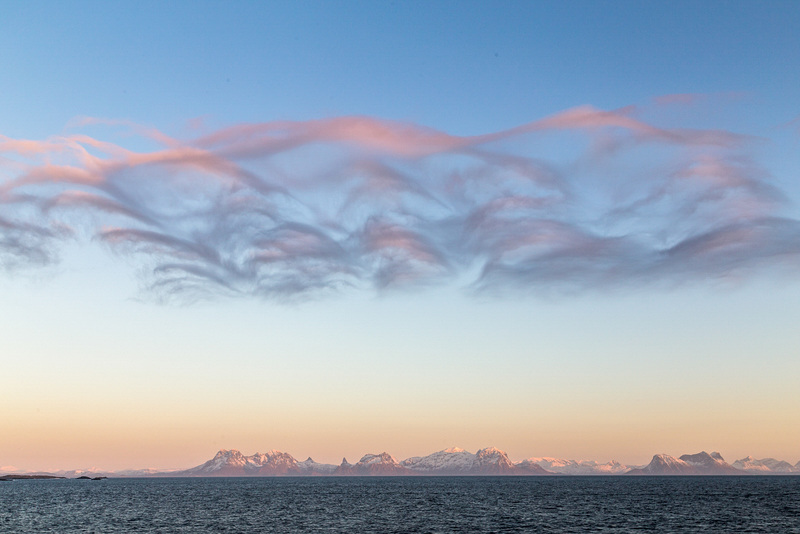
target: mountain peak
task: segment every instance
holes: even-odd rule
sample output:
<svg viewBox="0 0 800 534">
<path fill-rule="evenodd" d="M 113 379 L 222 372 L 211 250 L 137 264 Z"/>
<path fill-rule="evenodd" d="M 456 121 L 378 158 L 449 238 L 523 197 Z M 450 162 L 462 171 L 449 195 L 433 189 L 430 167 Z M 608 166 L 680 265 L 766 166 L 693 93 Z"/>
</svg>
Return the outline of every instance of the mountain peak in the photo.
<svg viewBox="0 0 800 534">
<path fill-rule="evenodd" d="M 652 457 L 651 464 L 662 465 L 675 465 L 679 463 L 686 463 L 682 460 L 666 454 L 657 454 Z"/>
<path fill-rule="evenodd" d="M 397 464 L 395 458 L 386 452 L 383 452 L 379 454 L 366 454 L 359 460 L 358 464 Z"/>
<path fill-rule="evenodd" d="M 478 471 L 487 474 L 506 474 L 514 472 L 514 466 L 509 459 L 505 452 L 494 447 L 488 447 L 483 449 L 479 449 L 475 455 L 476 463 L 479 467 Z"/>
<path fill-rule="evenodd" d="M 647 466 L 640 468 L 631 469 L 627 474 L 636 475 L 676 475 L 695 474 L 695 469 L 683 460 L 666 454 L 656 454 Z"/>
<path fill-rule="evenodd" d="M 714 465 L 720 462 L 724 462 L 718 452 L 715 458 L 714 454 L 710 454 L 705 451 L 700 452 L 695 454 L 684 454 L 679 458 L 687 463 L 705 466 Z"/>
<path fill-rule="evenodd" d="M 726 463 L 718 453 L 709 454 L 705 451 L 694 454 L 685 454 L 678 458 L 663 454 L 654 455 L 652 461 L 647 466 L 630 470 L 627 474 L 638 475 L 710 475 L 733 474 L 742 474 L 740 470 Z"/>
<path fill-rule="evenodd" d="M 241 452 L 235 449 L 227 450 L 229 449 L 220 449 L 216 454 L 214 457 L 215 459 L 220 458 L 228 457 L 237 456 L 241 455 Z"/>
</svg>

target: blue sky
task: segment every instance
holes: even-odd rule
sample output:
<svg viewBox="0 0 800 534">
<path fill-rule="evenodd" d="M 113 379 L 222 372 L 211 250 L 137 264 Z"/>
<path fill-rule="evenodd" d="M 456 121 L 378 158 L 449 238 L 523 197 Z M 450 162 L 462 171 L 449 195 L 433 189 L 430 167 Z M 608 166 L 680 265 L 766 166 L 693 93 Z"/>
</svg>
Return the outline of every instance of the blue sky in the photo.
<svg viewBox="0 0 800 534">
<path fill-rule="evenodd" d="M 491 4 L 476 2 L 290 2 L 273 5 L 200 2 L 127 4 L 37 2 L 6 5 L 0 26 L 0 122 L 3 238 L 0 319 L 4 327 L 4 363 L 15 385 L 0 392 L 12 439 L 0 444 L 0 467 L 181 467 L 199 463 L 222 447 L 250 452 L 275 448 L 329 462 L 383 449 L 402 458 L 453 446 L 506 448 L 513 457 L 550 456 L 643 462 L 656 452 L 679 454 L 717 448 L 730 460 L 749 454 L 797 460 L 797 361 L 800 148 L 800 8 L 794 2 L 556 2 Z M 277 189 L 243 219 L 234 215 L 258 193 L 261 181 Z M 253 253 L 268 267 L 282 253 L 279 271 L 248 270 Z M 98 165 L 95 182 L 68 174 Z M 22 241 L 44 256 L 18 252 Z M 188 274 L 175 283 L 176 264 Z"/>
<path fill-rule="evenodd" d="M 503 129 L 588 102 L 602 109 L 617 109 L 660 95 L 683 93 L 741 93 L 762 105 L 759 113 L 738 112 L 759 128 L 775 126 L 797 110 L 798 96 L 788 89 L 798 84 L 797 9 L 792 2 L 753 2 L 643 4 L 639 2 L 506 3 L 501 7 L 472 2 L 385 2 L 244 4 L 236 6 L 213 2 L 127 5 L 37 2 L 6 6 L 3 26 L 3 95 L 16 103 L 16 113 L 3 117 L 8 126 L 49 135 L 78 115 L 124 118 L 147 124 L 180 126 L 190 118 L 207 116 L 223 124 L 357 114 L 424 123 L 457 134 L 472 134 Z"/>
</svg>

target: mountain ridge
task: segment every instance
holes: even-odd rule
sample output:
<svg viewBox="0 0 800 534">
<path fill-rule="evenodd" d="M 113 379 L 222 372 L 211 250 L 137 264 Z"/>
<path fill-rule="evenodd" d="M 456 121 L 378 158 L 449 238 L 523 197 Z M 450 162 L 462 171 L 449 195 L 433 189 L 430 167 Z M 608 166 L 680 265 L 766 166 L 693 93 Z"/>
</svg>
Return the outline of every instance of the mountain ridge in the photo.
<svg viewBox="0 0 800 534">
<path fill-rule="evenodd" d="M 624 474 L 633 475 L 659 475 L 664 476 L 687 475 L 747 475 L 747 472 L 736 468 L 726 462 L 718 452 L 707 453 L 705 450 L 695 454 L 685 454 L 677 458 L 664 454 L 655 454 L 648 466 L 632 469 Z"/>
<path fill-rule="evenodd" d="M 633 475 L 679 476 L 684 475 L 800 475 L 800 462 L 794 465 L 786 461 L 769 458 L 757 459 L 749 455 L 729 465 L 718 452 L 687 454 L 677 457 L 665 454 L 655 454 L 649 464 L 643 466 L 627 465 L 613 460 L 605 463 L 588 460 L 571 460 L 548 457 L 532 457 L 513 463 L 505 452 L 494 447 L 483 448 L 473 453 L 459 447 L 451 447 L 423 456 L 416 456 L 399 461 L 387 452 L 364 454 L 356 464 L 349 463 L 345 457 L 339 465 L 316 462 L 310 457 L 300 462 L 290 454 L 275 449 L 247 456 L 235 449 L 221 449 L 209 460 L 199 465 L 181 470 L 131 469 L 108 471 L 95 468 L 49 472 L 40 471 L 27 473 L 16 470 L 5 475 L 31 474 L 75 478 L 79 476 L 132 477 L 229 477 L 316 476 L 458 476 Z"/>
</svg>

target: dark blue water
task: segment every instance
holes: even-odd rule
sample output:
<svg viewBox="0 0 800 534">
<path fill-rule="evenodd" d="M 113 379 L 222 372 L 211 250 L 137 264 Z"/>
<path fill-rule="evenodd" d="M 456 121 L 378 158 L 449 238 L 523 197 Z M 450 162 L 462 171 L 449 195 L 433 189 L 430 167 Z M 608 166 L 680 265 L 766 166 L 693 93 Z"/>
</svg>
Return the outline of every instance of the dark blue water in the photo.
<svg viewBox="0 0 800 534">
<path fill-rule="evenodd" d="M 207 532 L 343 533 L 458 532 L 498 533 L 509 532 L 575 533 L 596 532 L 727 532 L 800 533 L 800 477 L 505 477 L 304 478 L 109 479 L 104 481 L 46 480 L 0 482 L 0 532 L 28 533 Z"/>
</svg>

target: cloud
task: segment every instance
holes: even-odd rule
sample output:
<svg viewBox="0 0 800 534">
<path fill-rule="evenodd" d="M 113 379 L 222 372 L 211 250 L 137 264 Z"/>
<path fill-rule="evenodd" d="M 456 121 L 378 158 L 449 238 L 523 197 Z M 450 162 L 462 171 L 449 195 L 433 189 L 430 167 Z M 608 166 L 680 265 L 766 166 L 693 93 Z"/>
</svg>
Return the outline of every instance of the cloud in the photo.
<svg viewBox="0 0 800 534">
<path fill-rule="evenodd" d="M 800 262 L 800 222 L 788 215 L 789 201 L 751 154 L 754 137 L 720 130 L 665 128 L 636 119 L 634 107 L 609 112 L 584 105 L 504 131 L 472 136 L 457 136 L 415 124 L 360 117 L 234 125 L 193 139 L 178 139 L 156 130 L 121 121 L 80 118 L 71 128 L 125 130 L 124 144 L 77 133 L 40 140 L 0 138 L 0 266 L 13 270 L 56 263 L 61 244 L 84 235 L 120 254 L 137 259 L 145 286 L 156 298 L 186 300 L 222 295 L 294 300 L 355 289 L 392 290 L 449 283 L 479 272 L 468 285 L 477 292 L 571 292 L 645 284 L 686 283 L 754 273 L 774 266 Z M 138 136 L 154 147 L 151 151 L 127 149 Z M 667 102 L 690 100 L 678 94 Z"/>
<path fill-rule="evenodd" d="M 40 224 L 11 220 L 0 216 L 0 268 L 7 272 L 34 267 L 48 266 L 55 263 L 59 260 L 58 250 L 59 244 L 71 236 L 72 232 L 67 227 L 60 227 L 56 224 Z"/>
</svg>

